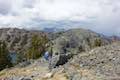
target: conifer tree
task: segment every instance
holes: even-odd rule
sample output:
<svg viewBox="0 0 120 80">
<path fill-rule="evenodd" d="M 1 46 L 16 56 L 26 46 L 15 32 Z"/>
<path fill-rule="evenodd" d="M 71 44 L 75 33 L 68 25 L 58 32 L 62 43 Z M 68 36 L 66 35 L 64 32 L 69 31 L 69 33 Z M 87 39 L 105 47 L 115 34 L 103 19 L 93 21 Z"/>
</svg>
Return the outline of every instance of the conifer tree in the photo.
<svg viewBox="0 0 120 80">
<path fill-rule="evenodd" d="M 41 36 L 37 35 L 33 35 L 31 43 L 31 47 L 27 50 L 26 57 L 27 55 L 27 59 L 36 59 L 42 56 L 42 55 L 45 51 L 46 46 L 45 48 L 45 46 L 48 41 L 48 39 L 45 35 Z"/>
<path fill-rule="evenodd" d="M 11 59 L 10 61 L 9 53 L 7 49 L 6 45 L 4 41 L 0 41 L 0 70 L 4 69 L 4 68 L 12 66 Z"/>
</svg>

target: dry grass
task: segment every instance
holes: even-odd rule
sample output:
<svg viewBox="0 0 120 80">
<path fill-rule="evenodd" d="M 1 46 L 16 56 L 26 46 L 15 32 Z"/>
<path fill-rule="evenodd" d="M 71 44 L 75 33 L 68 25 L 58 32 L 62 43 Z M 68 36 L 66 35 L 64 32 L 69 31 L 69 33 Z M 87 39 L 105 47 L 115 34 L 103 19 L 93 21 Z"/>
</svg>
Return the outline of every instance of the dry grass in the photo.
<svg viewBox="0 0 120 80">
<path fill-rule="evenodd" d="M 35 66 L 27 66 L 29 67 L 21 68 L 16 68 L 8 70 L 4 70 L 0 72 L 0 78 L 12 77 L 17 76 L 26 76 L 33 75 L 35 73 L 47 72 L 47 69 L 46 71 L 47 67 Z"/>
</svg>

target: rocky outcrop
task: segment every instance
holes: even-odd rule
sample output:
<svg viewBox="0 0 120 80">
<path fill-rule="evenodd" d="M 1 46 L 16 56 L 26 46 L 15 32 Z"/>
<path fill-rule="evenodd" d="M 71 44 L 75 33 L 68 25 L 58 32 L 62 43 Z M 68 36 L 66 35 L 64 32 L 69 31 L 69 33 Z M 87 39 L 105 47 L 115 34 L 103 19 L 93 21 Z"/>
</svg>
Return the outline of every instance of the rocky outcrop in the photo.
<svg viewBox="0 0 120 80">
<path fill-rule="evenodd" d="M 50 64 L 49 65 L 49 69 L 52 69 L 63 65 L 67 63 L 68 61 L 72 56 L 65 54 L 67 55 L 63 54 L 60 54 L 62 55 L 57 55 L 52 57 L 51 60 Z"/>
<path fill-rule="evenodd" d="M 61 73 L 67 74 L 66 75 L 68 78 L 68 80 L 119 80 L 120 78 L 119 79 L 120 73 L 120 42 L 115 42 L 117 43 L 114 43 L 110 45 L 99 47 L 96 48 L 89 51 L 83 52 L 77 55 L 76 55 L 71 59 L 64 65 L 58 67 L 58 68 L 52 70 L 55 71 L 56 73 L 59 72 L 60 70 L 64 70 Z"/>
<path fill-rule="evenodd" d="M 70 64 L 75 65 L 77 65 L 77 67 L 89 70 L 94 71 L 95 76 L 96 75 L 100 75 L 99 77 L 101 76 L 105 79 L 102 79 L 102 80 L 106 79 L 104 80 L 108 79 L 106 80 L 119 80 L 120 72 L 120 42 L 116 42 L 118 43 L 115 43 L 111 45 L 101 47 L 97 48 L 94 49 L 89 52 L 86 52 L 78 55 L 73 58 L 70 62 Z"/>
</svg>

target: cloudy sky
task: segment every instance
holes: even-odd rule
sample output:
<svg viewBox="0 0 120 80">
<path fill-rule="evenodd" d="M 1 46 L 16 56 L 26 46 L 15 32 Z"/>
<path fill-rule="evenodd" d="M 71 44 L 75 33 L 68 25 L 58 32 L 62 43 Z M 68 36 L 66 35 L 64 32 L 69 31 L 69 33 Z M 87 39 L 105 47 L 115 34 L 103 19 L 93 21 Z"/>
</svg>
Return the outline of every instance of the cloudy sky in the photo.
<svg viewBox="0 0 120 80">
<path fill-rule="evenodd" d="M 10 27 L 29 28 L 38 28 L 40 29 L 45 27 L 49 27 L 70 28 L 79 27 L 86 28 L 108 35 L 112 35 L 116 34 L 119 35 L 120 33 L 120 0 L 0 0 L 0 27 Z"/>
</svg>

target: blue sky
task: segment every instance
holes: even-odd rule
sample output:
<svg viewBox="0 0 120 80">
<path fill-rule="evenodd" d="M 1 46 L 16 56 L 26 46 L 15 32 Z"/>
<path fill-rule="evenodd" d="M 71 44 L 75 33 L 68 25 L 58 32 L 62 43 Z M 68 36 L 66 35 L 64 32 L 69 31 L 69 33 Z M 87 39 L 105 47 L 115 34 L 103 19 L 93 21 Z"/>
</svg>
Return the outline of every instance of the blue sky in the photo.
<svg viewBox="0 0 120 80">
<path fill-rule="evenodd" d="M 28 28 L 32 28 L 37 29 L 37 28 L 41 29 L 45 27 L 52 27 L 67 28 L 71 28 L 80 27 L 89 29 L 108 35 L 113 35 L 115 34 L 119 35 L 120 33 L 120 0 L 0 0 L 0 27 L 9 27 Z"/>
</svg>

